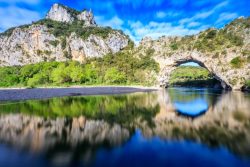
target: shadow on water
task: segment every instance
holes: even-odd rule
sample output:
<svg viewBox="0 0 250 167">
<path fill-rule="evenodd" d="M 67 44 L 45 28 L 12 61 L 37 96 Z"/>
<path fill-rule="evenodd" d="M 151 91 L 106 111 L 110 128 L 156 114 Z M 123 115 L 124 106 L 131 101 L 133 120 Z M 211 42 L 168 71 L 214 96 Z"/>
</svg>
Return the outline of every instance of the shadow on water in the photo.
<svg viewBox="0 0 250 167">
<path fill-rule="evenodd" d="M 137 93 L 125 95 L 92 96 L 68 97 L 43 100 L 33 100 L 14 102 L 5 102 L 0 104 L 0 164 L 10 166 L 63 166 L 185 166 L 250 166 L 250 95 L 239 92 L 226 92 L 210 89 L 194 89 L 174 88 L 148 93 Z"/>
</svg>

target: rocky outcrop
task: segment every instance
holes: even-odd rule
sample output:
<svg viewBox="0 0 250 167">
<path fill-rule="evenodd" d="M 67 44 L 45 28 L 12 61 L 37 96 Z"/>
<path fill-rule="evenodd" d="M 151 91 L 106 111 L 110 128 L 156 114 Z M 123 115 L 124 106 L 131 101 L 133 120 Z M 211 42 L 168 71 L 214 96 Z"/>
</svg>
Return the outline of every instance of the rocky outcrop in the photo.
<svg viewBox="0 0 250 167">
<path fill-rule="evenodd" d="M 94 17 L 91 11 L 84 11 L 80 12 L 58 4 L 52 6 L 45 19 L 32 24 L 18 27 L 8 30 L 0 35 L 0 65 L 3 66 L 24 65 L 44 61 L 63 61 L 71 59 L 83 62 L 88 58 L 101 57 L 109 53 L 116 53 L 128 45 L 129 38 L 121 32 L 110 28 L 98 27 L 95 22 Z M 57 34 L 60 30 L 60 35 Z"/>
<path fill-rule="evenodd" d="M 90 11 L 85 10 L 81 12 L 75 10 L 70 8 L 63 5 L 58 4 L 54 4 L 51 8 L 49 12 L 47 13 L 46 18 L 47 19 L 49 19 L 60 22 L 72 23 L 74 21 L 81 20 L 79 21 L 84 21 L 84 24 L 87 26 L 96 26 L 96 22 L 95 22 L 93 13 Z"/>
<path fill-rule="evenodd" d="M 153 58 L 160 64 L 160 72 L 158 76 L 158 80 L 157 85 L 163 86 L 167 87 L 171 72 L 176 69 L 176 67 L 183 63 L 190 62 L 196 62 L 210 71 L 221 83 L 224 88 L 231 88 L 235 90 L 240 90 L 244 85 L 246 81 L 250 79 L 250 18 L 239 18 L 234 21 L 223 28 L 218 30 L 216 29 L 209 29 L 194 36 L 178 37 L 162 37 L 156 40 L 145 38 L 141 41 L 135 52 L 138 55 L 142 54 L 145 55 L 150 53 Z"/>
</svg>

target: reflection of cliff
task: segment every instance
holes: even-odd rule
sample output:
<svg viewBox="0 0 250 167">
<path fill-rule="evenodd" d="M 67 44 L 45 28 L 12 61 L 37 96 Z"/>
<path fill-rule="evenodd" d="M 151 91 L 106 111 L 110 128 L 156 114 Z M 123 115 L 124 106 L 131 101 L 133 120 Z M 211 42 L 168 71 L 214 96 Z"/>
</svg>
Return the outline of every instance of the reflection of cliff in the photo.
<svg viewBox="0 0 250 167">
<path fill-rule="evenodd" d="M 165 102 L 161 106 L 160 113 L 155 116 L 154 121 L 156 126 L 152 128 L 142 127 L 144 136 L 150 137 L 155 136 L 159 136 L 164 139 L 190 139 L 213 146 L 226 146 L 232 151 L 238 154 L 246 155 L 250 155 L 250 114 L 249 110 L 250 106 L 250 102 L 249 97 L 240 92 L 228 92 L 217 97 L 217 101 L 213 103 L 215 105 L 210 105 L 209 109 L 203 116 L 193 119 L 184 117 L 180 117 L 175 111 L 174 107 L 171 100 L 172 100 L 168 93 L 162 94 L 165 96 L 161 96 L 160 103 Z"/>
<path fill-rule="evenodd" d="M 23 148 L 27 148 L 32 151 L 39 151 L 48 149 L 53 146 L 57 143 L 66 143 L 72 146 L 75 146 L 80 143 L 83 142 L 89 143 L 91 145 L 96 145 L 101 144 L 105 142 L 110 145 L 119 145 L 129 138 L 130 134 L 128 130 L 123 128 L 117 124 L 110 125 L 104 121 L 87 120 L 82 116 L 78 118 L 66 119 L 68 118 L 47 119 L 39 117 L 26 116 L 19 114 L 11 115 L 5 115 L 0 117 L 0 140 L 3 142 L 8 143 L 17 147 Z"/>
</svg>

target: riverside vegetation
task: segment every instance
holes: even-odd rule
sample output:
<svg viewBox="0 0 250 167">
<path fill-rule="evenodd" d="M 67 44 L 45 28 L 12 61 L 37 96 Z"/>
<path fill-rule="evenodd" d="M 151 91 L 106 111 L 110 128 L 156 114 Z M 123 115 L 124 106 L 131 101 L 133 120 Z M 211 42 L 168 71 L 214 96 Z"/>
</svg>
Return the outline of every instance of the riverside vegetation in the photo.
<svg viewBox="0 0 250 167">
<path fill-rule="evenodd" d="M 147 78 L 151 73 L 155 73 L 159 72 L 159 66 L 152 58 L 148 56 L 141 59 L 134 57 L 126 56 L 127 51 L 125 50 L 116 54 L 109 54 L 101 58 L 95 58 L 87 60 L 86 62 L 82 64 L 76 61 L 56 62 L 44 62 L 22 66 L 2 67 L 0 69 L 0 87 L 6 87 L 25 86 L 30 87 L 41 86 L 78 85 L 120 85 L 118 84 L 127 85 L 132 84 L 149 85 L 153 85 L 156 79 L 152 77 L 151 78 Z M 130 46 L 133 47 L 133 44 Z"/>
</svg>

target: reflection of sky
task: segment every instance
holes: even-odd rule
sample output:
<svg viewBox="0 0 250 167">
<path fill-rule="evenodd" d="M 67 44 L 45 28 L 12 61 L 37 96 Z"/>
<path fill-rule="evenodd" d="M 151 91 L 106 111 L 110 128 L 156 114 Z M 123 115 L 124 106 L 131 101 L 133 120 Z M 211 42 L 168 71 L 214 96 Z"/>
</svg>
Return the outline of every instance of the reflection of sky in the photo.
<svg viewBox="0 0 250 167">
<path fill-rule="evenodd" d="M 186 115 L 195 116 L 199 115 L 204 112 L 208 109 L 208 104 L 206 100 L 201 98 L 197 98 L 197 99 L 191 101 L 185 102 L 174 102 L 174 105 L 176 109 L 176 111 L 181 113 L 182 114 Z"/>
<path fill-rule="evenodd" d="M 244 166 L 248 165 L 249 161 L 244 162 L 229 152 L 224 148 L 221 147 L 216 149 L 214 148 L 212 149 L 206 146 L 201 144 L 188 141 L 179 141 L 163 140 L 157 137 L 149 139 L 145 138 L 138 130 L 131 139 L 123 146 L 112 149 L 105 149 L 105 148 L 98 150 L 96 157 L 96 161 L 94 166 L 116 166 L 123 167 L 127 166 L 146 167 L 153 166 L 157 167 L 166 166 L 189 166 L 220 167 L 218 166 L 224 167 L 229 166 L 233 167 Z"/>
</svg>

